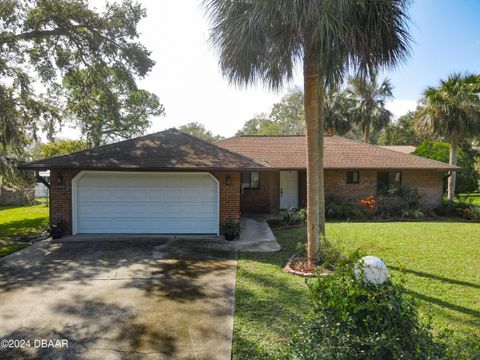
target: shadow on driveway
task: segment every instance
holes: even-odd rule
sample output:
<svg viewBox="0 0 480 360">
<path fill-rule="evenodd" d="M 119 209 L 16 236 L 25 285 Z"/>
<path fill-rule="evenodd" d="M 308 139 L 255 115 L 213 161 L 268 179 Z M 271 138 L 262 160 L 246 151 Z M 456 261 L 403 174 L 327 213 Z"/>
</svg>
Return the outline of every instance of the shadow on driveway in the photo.
<svg viewBox="0 0 480 360">
<path fill-rule="evenodd" d="M 148 241 L 88 242 L 54 243 L 46 241 L 0 259 L 0 338 L 29 340 L 42 339 L 54 340 L 68 339 L 68 347 L 50 348 L 36 348 L 32 347 L 0 349 L 0 358 L 126 358 L 230 359 L 231 350 L 236 262 L 236 252 L 222 251 L 210 246 L 209 240 L 195 239 L 167 243 L 163 240 Z"/>
</svg>

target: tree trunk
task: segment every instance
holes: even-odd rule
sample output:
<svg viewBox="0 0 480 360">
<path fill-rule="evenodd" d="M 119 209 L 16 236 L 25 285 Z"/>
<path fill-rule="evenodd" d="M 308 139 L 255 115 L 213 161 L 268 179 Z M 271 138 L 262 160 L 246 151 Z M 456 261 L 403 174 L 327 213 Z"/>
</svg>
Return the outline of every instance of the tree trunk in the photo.
<svg viewBox="0 0 480 360">
<path fill-rule="evenodd" d="M 452 165 L 456 166 L 457 164 L 457 152 L 458 142 L 458 138 L 455 134 L 451 136 L 450 141 L 450 153 L 449 164 Z M 455 194 L 456 176 L 456 171 L 451 171 L 450 175 L 448 179 L 448 200 L 453 201 L 454 199 Z"/>
<path fill-rule="evenodd" d="M 309 261 L 316 263 L 319 259 L 320 209 L 319 199 L 320 165 L 319 147 L 320 149 L 318 106 L 318 83 L 319 85 L 318 67 L 314 59 L 314 52 L 305 50 L 304 69 L 304 102 L 306 133 L 307 149 L 307 242 L 307 256 Z"/>
<path fill-rule="evenodd" d="M 369 143 L 370 128 L 370 124 L 369 123 L 365 125 L 364 134 L 364 141 L 365 143 Z"/>
<path fill-rule="evenodd" d="M 323 82 L 319 82 L 318 87 L 318 135 L 319 171 L 318 187 L 319 207 L 318 205 L 319 213 L 319 230 L 320 236 L 325 237 L 325 202 L 324 179 L 324 117 L 323 119 L 324 112 L 325 90 Z M 331 135 L 333 135 L 333 130 L 334 129 L 330 128 L 332 131 Z"/>
</svg>

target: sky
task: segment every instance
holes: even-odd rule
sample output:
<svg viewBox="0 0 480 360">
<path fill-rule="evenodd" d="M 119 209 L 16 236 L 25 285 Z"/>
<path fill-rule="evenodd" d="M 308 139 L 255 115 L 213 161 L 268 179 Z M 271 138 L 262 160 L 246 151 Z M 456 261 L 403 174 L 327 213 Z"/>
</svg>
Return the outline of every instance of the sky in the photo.
<svg viewBox="0 0 480 360">
<path fill-rule="evenodd" d="M 277 92 L 273 92 L 260 85 L 254 87 L 242 88 L 229 84 L 222 76 L 218 63 L 218 55 L 208 42 L 209 32 L 209 23 L 201 7 L 201 0 L 140 0 L 147 11 L 147 17 L 139 24 L 140 40 L 151 52 L 156 65 L 146 78 L 139 81 L 139 86 L 156 94 L 166 109 L 165 117 L 152 118 L 152 125 L 148 132 L 155 132 L 195 121 L 202 123 L 215 134 L 231 136 L 257 113 L 269 111 L 273 103 L 278 102 L 289 88 L 303 85 L 302 73 L 297 73 L 293 81 Z M 397 117 L 415 108 L 423 90 L 428 86 L 437 84 L 439 79 L 447 77 L 451 72 L 480 72 L 480 0 L 417 0 L 412 2 L 410 13 L 412 20 L 411 31 L 414 41 L 409 59 L 395 69 L 385 73 L 394 87 L 394 99 L 388 102 L 387 107 Z M 73 129 L 63 128 L 62 137 L 76 138 L 80 135 Z M 104 0 L 95 0 L 95 4 L 102 4 Z"/>
</svg>

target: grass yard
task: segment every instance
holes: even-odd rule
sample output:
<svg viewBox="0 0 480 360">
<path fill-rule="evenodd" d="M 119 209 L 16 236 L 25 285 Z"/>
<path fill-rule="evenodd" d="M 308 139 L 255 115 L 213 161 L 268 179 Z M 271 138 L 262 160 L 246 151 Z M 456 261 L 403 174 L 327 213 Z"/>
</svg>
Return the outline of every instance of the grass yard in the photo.
<svg viewBox="0 0 480 360">
<path fill-rule="evenodd" d="M 472 201 L 472 204 L 479 206 L 480 206 L 480 193 L 472 193 L 474 194 L 469 194 L 467 197 L 467 201 L 470 200 Z"/>
<path fill-rule="evenodd" d="M 327 223 L 327 234 L 330 240 L 337 242 L 347 253 L 359 248 L 363 254 L 379 256 L 387 263 L 395 280 L 404 279 L 406 288 L 418 301 L 422 318 L 431 317 L 434 330 L 450 328 L 460 337 L 470 333 L 480 338 L 480 223 L 430 222 L 394 222 L 389 223 Z M 295 228 L 274 232 L 283 248 L 280 252 L 271 254 L 243 253 L 239 254 L 234 333 L 234 359 L 262 359 L 274 357 L 287 342 L 292 326 L 298 323 L 309 309 L 307 289 L 302 278 L 283 273 L 282 268 L 295 249 L 295 244 L 304 238 L 305 228 Z"/>
<path fill-rule="evenodd" d="M 455 200 L 458 201 L 461 199 L 462 201 L 466 201 L 467 203 L 471 201 L 473 205 L 475 205 L 480 206 L 480 193 L 473 193 L 469 194 L 461 194 L 457 195 Z M 445 194 L 444 198 L 445 202 L 447 200 L 447 196 Z"/>
<path fill-rule="evenodd" d="M 0 206 L 0 257 L 4 256 L 28 245 L 29 244 L 21 243 L 14 240 L 19 236 L 26 235 L 32 235 L 38 233 L 46 224 L 48 220 L 48 208 L 43 203 L 42 205 L 26 206 Z"/>
</svg>

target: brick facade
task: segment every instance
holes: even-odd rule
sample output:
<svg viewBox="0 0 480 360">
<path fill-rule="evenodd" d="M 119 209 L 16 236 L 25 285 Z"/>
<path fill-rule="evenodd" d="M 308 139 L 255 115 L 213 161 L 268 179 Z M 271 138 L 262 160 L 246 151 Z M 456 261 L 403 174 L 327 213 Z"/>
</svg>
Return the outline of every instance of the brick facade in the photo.
<svg viewBox="0 0 480 360">
<path fill-rule="evenodd" d="M 326 196 L 331 195 L 356 202 L 360 199 L 377 194 L 377 171 L 360 171 L 360 180 L 359 184 L 346 184 L 346 171 L 342 170 L 327 170 L 325 173 L 325 192 Z M 432 209 L 438 206 L 442 203 L 443 187 L 443 172 L 435 171 L 405 170 L 400 172 L 402 173 L 402 184 L 418 188 L 422 194 L 421 205 L 423 209 Z"/>
<path fill-rule="evenodd" d="M 66 232 L 71 235 L 72 229 L 72 179 L 78 174 L 78 170 L 51 170 L 50 209 L 50 222 L 53 224 L 63 221 L 66 227 Z M 236 172 L 226 173 L 219 172 L 211 174 L 219 181 L 220 191 L 220 226 L 227 220 L 233 220 L 238 222 L 240 218 L 240 173 Z M 62 180 L 62 184 L 58 186 L 57 181 L 61 176 Z"/>
<path fill-rule="evenodd" d="M 242 195 L 240 186 L 241 178 L 240 172 L 213 172 L 212 175 L 219 181 L 220 191 L 220 225 L 228 220 L 239 221 L 241 213 L 277 213 L 279 209 L 279 192 L 280 180 L 279 171 L 271 171 L 267 172 L 260 172 L 260 190 L 244 190 Z M 77 170 L 51 170 L 50 207 L 50 223 L 57 223 L 61 221 L 65 222 L 67 234 L 72 232 L 72 180 L 78 172 Z M 360 199 L 377 194 L 377 171 L 360 171 L 360 184 L 346 184 L 346 170 L 326 170 L 325 175 L 325 194 L 335 196 L 356 202 Z M 423 195 L 422 206 L 427 209 L 432 209 L 442 203 L 443 180 L 444 173 L 432 171 L 402 171 L 402 182 L 420 190 Z M 305 171 L 299 171 L 299 207 L 306 207 L 306 190 Z M 62 177 L 61 185 L 57 180 Z"/>
<path fill-rule="evenodd" d="M 347 184 L 346 179 L 346 170 L 325 170 L 325 195 L 338 197 L 356 203 L 361 199 L 373 195 L 377 195 L 377 171 L 371 170 L 360 171 L 360 180 L 358 184 Z M 241 198 L 241 208 L 242 212 L 261 213 L 274 213 L 278 212 L 279 206 L 279 171 L 273 171 L 269 173 L 267 172 L 261 174 L 261 188 L 258 190 L 245 190 Z M 424 171 L 406 170 L 402 172 L 402 183 L 418 188 L 423 196 L 421 201 L 423 209 L 432 209 L 442 203 L 443 181 L 444 172 L 435 171 Z M 306 207 L 306 171 L 299 171 L 299 192 L 298 196 L 300 208 Z M 272 185 L 272 181 L 267 179 L 276 179 L 275 185 Z"/>
<path fill-rule="evenodd" d="M 63 221 L 66 227 L 66 232 L 71 235 L 72 229 L 72 180 L 78 172 L 77 170 L 51 170 L 50 175 L 51 186 L 50 189 L 50 224 L 56 224 Z M 61 177 L 61 184 L 59 184 L 57 180 Z"/>
<path fill-rule="evenodd" d="M 240 172 L 230 172 L 226 173 L 222 172 L 215 172 L 211 174 L 219 181 L 220 191 L 220 227 L 226 220 L 232 220 L 236 222 L 240 220 Z"/>
</svg>

